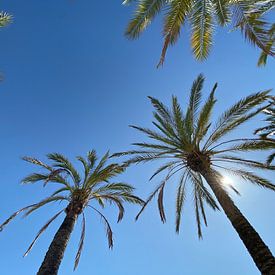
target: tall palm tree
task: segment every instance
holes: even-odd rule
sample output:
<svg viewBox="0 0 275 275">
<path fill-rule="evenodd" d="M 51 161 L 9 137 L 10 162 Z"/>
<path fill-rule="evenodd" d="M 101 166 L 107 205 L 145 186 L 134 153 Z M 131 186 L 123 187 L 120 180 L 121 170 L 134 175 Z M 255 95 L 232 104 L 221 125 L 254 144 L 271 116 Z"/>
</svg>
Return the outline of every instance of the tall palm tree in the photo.
<svg viewBox="0 0 275 275">
<path fill-rule="evenodd" d="M 176 232 L 179 232 L 182 212 L 185 199 L 187 182 L 191 182 L 199 238 L 202 237 L 201 218 L 207 226 L 205 210 L 205 203 L 215 210 L 219 209 L 217 200 L 240 237 L 258 268 L 264 274 L 275 274 L 275 261 L 273 255 L 255 230 L 233 202 L 224 186 L 221 175 L 217 168 L 223 169 L 229 173 L 239 176 L 244 180 L 275 191 L 275 185 L 268 180 L 253 172 L 255 170 L 274 170 L 275 166 L 270 166 L 252 159 L 247 159 L 235 153 L 265 150 L 274 145 L 267 140 L 248 138 L 225 139 L 227 135 L 245 122 L 249 120 L 262 111 L 267 106 L 262 106 L 268 97 L 269 90 L 253 94 L 239 101 L 221 115 L 216 124 L 211 122 L 211 114 L 216 101 L 215 96 L 216 84 L 200 110 L 201 92 L 204 80 L 203 76 L 199 75 L 192 85 L 189 104 L 184 115 L 176 96 L 172 96 L 172 108 L 169 108 L 155 98 L 149 97 L 155 110 L 153 124 L 156 129 L 144 128 L 136 126 L 131 126 L 148 136 L 154 142 L 133 143 L 138 149 L 114 154 L 114 156 L 131 155 L 126 164 L 141 163 L 157 160 L 165 162 L 153 173 L 151 179 L 160 173 L 166 171 L 165 177 L 148 198 L 137 217 L 137 219 L 149 202 L 158 194 L 158 205 L 161 221 L 166 222 L 163 200 L 164 192 L 170 178 L 175 174 L 179 175 L 179 179 L 176 200 Z M 209 191 L 203 180 L 204 179 L 212 191 L 214 196 Z M 232 186 L 233 190 L 238 191 Z"/>
<path fill-rule="evenodd" d="M 213 37 L 214 29 L 218 26 L 224 27 L 232 23 L 234 29 L 239 29 L 247 40 L 264 51 L 259 61 L 259 65 L 265 65 L 267 55 L 274 56 L 275 52 L 274 45 L 274 38 L 270 38 L 272 29 L 269 23 L 264 19 L 264 15 L 272 10 L 275 6 L 274 1 L 269 0 L 265 1 L 255 0 L 194 0 L 137 0 L 137 7 L 134 15 L 127 27 L 125 34 L 129 39 L 137 39 L 141 34 L 158 14 L 163 14 L 164 18 L 162 31 L 164 39 L 162 51 L 158 66 L 163 64 L 168 47 L 175 44 L 178 40 L 183 27 L 187 25 L 191 27 L 191 44 L 194 56 L 199 60 L 203 60 L 208 57 L 213 41 Z M 128 4 L 134 0 L 126 0 L 122 3 Z"/>
<path fill-rule="evenodd" d="M 43 206 L 53 202 L 66 202 L 66 206 L 56 214 L 40 229 L 33 242 L 31 243 L 24 256 L 28 254 L 39 237 L 47 228 L 61 213 L 65 213 L 65 217 L 61 225 L 55 235 L 50 245 L 43 262 L 37 274 L 40 275 L 48 275 L 57 274 L 61 262 L 68 242 L 76 222 L 81 215 L 82 217 L 82 230 L 79 245 L 75 259 L 74 269 L 77 267 L 83 247 L 85 235 L 85 218 L 84 211 L 89 208 L 97 213 L 102 219 L 106 226 L 109 248 L 113 248 L 113 235 L 111 227 L 106 217 L 93 205 L 97 203 L 104 208 L 106 202 L 115 204 L 119 208 L 118 223 L 123 218 L 124 212 L 123 202 L 142 204 L 142 200 L 133 194 L 134 189 L 131 185 L 121 182 L 110 182 L 114 177 L 124 172 L 126 166 L 115 163 L 106 164 L 109 158 L 109 153 L 105 154 L 96 166 L 97 159 L 95 151 L 88 152 L 87 159 L 81 157 L 77 157 L 84 167 L 84 174 L 82 178 L 70 161 L 61 154 L 55 153 L 47 155 L 48 159 L 53 162 L 50 166 L 35 158 L 27 157 L 22 158 L 26 161 L 41 167 L 45 170 L 45 173 L 34 173 L 24 178 L 21 182 L 26 183 L 44 182 L 44 187 L 51 182 L 56 183 L 60 186 L 53 194 L 37 203 L 25 207 L 12 214 L 0 227 L 1 230 L 13 219 L 22 212 L 27 216 Z"/>
<path fill-rule="evenodd" d="M 262 139 L 267 139 L 274 142 L 273 150 L 274 148 L 275 150 L 275 138 L 274 140 L 275 132 L 275 97 L 271 97 L 270 104 L 263 112 L 265 113 L 266 117 L 265 121 L 269 124 L 268 125 L 257 129 L 256 130 L 254 133 L 254 134 L 258 134 Z M 268 156 L 267 161 L 268 166 L 270 164 L 271 164 L 275 157 L 275 153 L 274 151 Z"/>
<path fill-rule="evenodd" d="M 3 27 L 7 25 L 11 22 L 12 18 L 12 16 L 5 12 L 0 12 L 0 27 Z"/>
</svg>

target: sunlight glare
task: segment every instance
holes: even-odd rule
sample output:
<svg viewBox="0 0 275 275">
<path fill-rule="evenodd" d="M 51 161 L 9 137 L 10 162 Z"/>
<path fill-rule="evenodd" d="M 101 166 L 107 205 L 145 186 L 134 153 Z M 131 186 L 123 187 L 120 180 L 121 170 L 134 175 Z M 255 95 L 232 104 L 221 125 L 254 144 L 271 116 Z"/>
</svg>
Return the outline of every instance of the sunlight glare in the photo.
<svg viewBox="0 0 275 275">
<path fill-rule="evenodd" d="M 222 183 L 225 185 L 232 185 L 233 181 L 229 176 L 223 175 L 222 179 Z"/>
</svg>

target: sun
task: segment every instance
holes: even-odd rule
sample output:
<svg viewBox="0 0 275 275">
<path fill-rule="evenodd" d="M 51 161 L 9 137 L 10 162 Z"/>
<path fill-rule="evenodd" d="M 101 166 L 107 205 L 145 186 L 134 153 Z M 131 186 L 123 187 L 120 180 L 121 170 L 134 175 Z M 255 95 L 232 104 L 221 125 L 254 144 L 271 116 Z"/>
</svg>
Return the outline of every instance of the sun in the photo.
<svg viewBox="0 0 275 275">
<path fill-rule="evenodd" d="M 231 179 L 229 176 L 225 175 L 223 175 L 222 179 L 222 183 L 225 185 L 232 185 L 233 183 L 232 177 Z"/>
</svg>

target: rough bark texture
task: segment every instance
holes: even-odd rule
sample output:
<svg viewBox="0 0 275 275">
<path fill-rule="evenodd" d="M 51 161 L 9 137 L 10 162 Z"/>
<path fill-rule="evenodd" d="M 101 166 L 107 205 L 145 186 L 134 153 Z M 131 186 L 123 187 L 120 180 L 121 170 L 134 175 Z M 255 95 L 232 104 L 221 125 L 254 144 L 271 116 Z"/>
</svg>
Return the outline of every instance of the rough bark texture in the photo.
<svg viewBox="0 0 275 275">
<path fill-rule="evenodd" d="M 72 213 L 73 212 L 68 212 L 63 222 L 56 233 L 52 242 L 47 252 L 43 262 L 37 274 L 38 275 L 54 275 L 58 274 L 58 270 L 61 262 L 63 258 L 65 250 L 71 234 L 73 230 L 77 217 L 77 215 Z"/>
<path fill-rule="evenodd" d="M 275 275 L 275 259 L 268 247 L 265 244 L 259 235 L 240 211 L 235 205 L 225 190 L 221 186 L 220 176 L 217 172 L 209 170 L 210 171 L 201 171 L 201 173 L 206 180 L 213 191 L 224 211 L 227 216 L 243 242 L 258 268 L 263 275 Z"/>
</svg>

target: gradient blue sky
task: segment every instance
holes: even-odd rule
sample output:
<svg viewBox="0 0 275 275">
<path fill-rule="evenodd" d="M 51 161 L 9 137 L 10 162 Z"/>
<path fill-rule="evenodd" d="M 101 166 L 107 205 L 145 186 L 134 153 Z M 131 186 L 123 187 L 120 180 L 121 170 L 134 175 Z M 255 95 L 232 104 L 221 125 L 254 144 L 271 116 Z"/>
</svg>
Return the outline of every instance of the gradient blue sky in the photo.
<svg viewBox="0 0 275 275">
<path fill-rule="evenodd" d="M 269 60 L 267 67 L 260 69 L 255 66 L 259 52 L 244 41 L 239 33 L 216 30 L 215 43 L 211 57 L 204 63 L 195 62 L 190 53 L 189 34 L 185 29 L 178 44 L 168 51 L 166 64 L 161 70 L 155 68 L 161 51 L 160 20 L 159 18 L 138 41 L 129 41 L 122 35 L 133 8 L 121 6 L 121 1 L 59 0 L 38 1 L 34 0 L 2 0 L 0 8 L 14 15 L 14 23 L 0 32 L 0 68 L 6 79 L 0 84 L 1 166 L 0 180 L 2 193 L 0 204 L 0 217 L 1 221 L 18 208 L 35 202 L 48 195 L 54 186 L 44 189 L 39 185 L 21 186 L 20 180 L 35 168 L 19 159 L 26 154 L 44 159 L 46 153 L 58 151 L 72 158 L 94 148 L 102 155 L 108 148 L 113 152 L 128 149 L 132 142 L 143 140 L 143 137 L 128 127 L 129 123 L 150 126 L 152 109 L 146 97 L 152 95 L 168 103 L 172 94 L 178 95 L 182 103 L 186 104 L 189 87 L 196 76 L 202 71 L 206 77 L 205 94 L 215 82 L 219 83 L 217 94 L 218 102 L 214 116 L 238 99 L 252 92 L 274 87 L 274 60 Z M 74 274 L 114 275 L 209 275 L 228 275 L 259 274 L 241 242 L 223 213 L 214 213 L 208 208 L 209 227 L 204 229 L 204 239 L 200 242 L 196 235 L 195 221 L 190 200 L 185 207 L 180 236 L 176 235 L 174 229 L 174 208 L 175 202 L 173 181 L 165 197 L 168 220 L 165 226 L 161 224 L 157 211 L 157 204 L 154 200 L 137 223 L 133 221 L 139 207 L 127 206 L 126 216 L 122 223 L 116 224 L 116 209 L 109 208 L 106 213 L 113 225 L 115 243 L 113 251 L 108 250 L 103 224 L 94 214 L 86 215 L 88 221 L 86 242 L 78 270 Z M 1 252 L 1 275 L 24 275 L 35 274 L 42 260 L 55 231 L 62 220 L 61 216 L 41 238 L 27 258 L 22 258 L 24 251 L 42 225 L 61 206 L 57 204 L 41 210 L 26 219 L 17 218 L 0 234 Z M 241 197 L 233 196 L 237 204 L 272 250 L 275 251 L 274 193 L 236 180 L 236 185 L 242 193 Z M 154 165 L 132 167 L 120 178 L 135 185 L 140 196 L 146 197 L 158 181 L 147 183 Z M 73 263 L 79 236 L 79 223 L 74 232 L 64 257 L 59 274 L 66 275 L 73 274 Z M 244 128 L 239 134 L 250 135 L 255 127 L 262 125 L 258 119 Z M 258 155 L 257 158 L 264 159 L 265 155 Z"/>
</svg>

